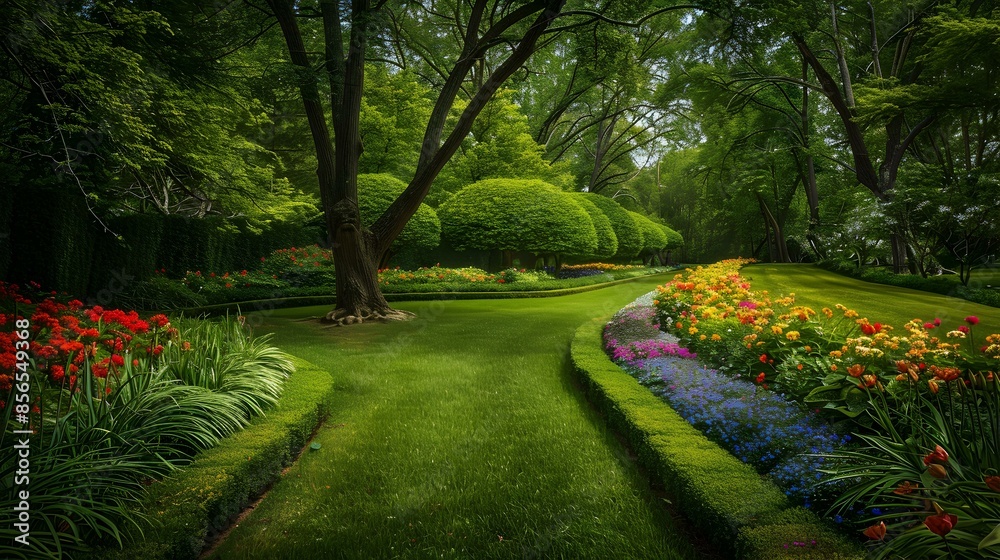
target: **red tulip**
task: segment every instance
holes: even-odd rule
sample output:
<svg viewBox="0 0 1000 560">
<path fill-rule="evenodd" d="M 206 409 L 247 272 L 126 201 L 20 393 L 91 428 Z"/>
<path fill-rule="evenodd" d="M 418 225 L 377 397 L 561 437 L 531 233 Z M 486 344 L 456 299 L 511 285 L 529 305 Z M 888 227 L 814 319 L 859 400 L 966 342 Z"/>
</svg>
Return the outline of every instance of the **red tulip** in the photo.
<svg viewBox="0 0 1000 560">
<path fill-rule="evenodd" d="M 957 525 L 958 519 L 956 515 L 945 513 L 926 517 L 924 523 L 931 532 L 943 537 L 946 535 Z"/>
<path fill-rule="evenodd" d="M 948 454 L 940 445 L 936 445 L 935 450 L 926 455 L 923 460 L 925 465 L 929 465 L 936 461 L 942 463 L 946 463 L 948 460 Z"/>
</svg>

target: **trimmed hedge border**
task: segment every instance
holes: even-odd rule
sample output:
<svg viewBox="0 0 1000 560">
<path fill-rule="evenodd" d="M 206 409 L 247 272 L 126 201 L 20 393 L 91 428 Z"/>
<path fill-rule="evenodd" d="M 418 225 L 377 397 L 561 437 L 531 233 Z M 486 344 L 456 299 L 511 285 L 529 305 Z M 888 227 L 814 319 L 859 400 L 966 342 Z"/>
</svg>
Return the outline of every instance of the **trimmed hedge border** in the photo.
<svg viewBox="0 0 1000 560">
<path fill-rule="evenodd" d="M 788 558 L 834 559 L 861 559 L 865 556 L 860 547 L 830 529 L 812 511 L 790 505 L 786 497 L 776 486 L 708 439 L 666 404 L 613 363 L 602 349 L 602 330 L 609 316 L 586 323 L 578 329 L 571 346 L 571 356 L 574 368 L 589 398 L 602 411 L 612 428 L 623 434 L 650 475 L 662 483 L 682 512 L 697 526 L 704 528 L 708 537 L 728 555 L 745 560 L 770 560 Z"/>
<path fill-rule="evenodd" d="M 491 292 L 416 292 L 382 293 L 388 302 L 482 299 L 544 298 L 571 295 L 601 289 L 623 283 L 649 279 L 676 273 L 680 266 L 664 272 L 569 288 L 560 288 L 548 290 L 518 290 Z M 239 311 L 244 314 L 281 308 L 320 305 L 334 305 L 337 297 L 332 296 L 297 296 L 221 304 L 179 310 L 189 316 L 197 316 L 202 314 L 217 315 Z"/>
<path fill-rule="evenodd" d="M 282 469 L 293 462 L 316 428 L 330 413 L 333 391 L 332 375 L 303 360 L 292 357 L 297 370 L 286 381 L 282 396 L 276 408 L 257 418 L 245 429 L 223 440 L 216 446 L 198 455 L 193 462 L 170 477 L 153 485 L 140 511 L 153 522 L 153 527 L 143 527 L 148 541 L 137 535 L 122 549 L 98 549 L 79 556 L 91 560 L 128 560 L 140 558 L 144 560 L 188 560 L 198 558 L 207 542 L 226 530 L 238 515 L 280 477 Z"/>
</svg>

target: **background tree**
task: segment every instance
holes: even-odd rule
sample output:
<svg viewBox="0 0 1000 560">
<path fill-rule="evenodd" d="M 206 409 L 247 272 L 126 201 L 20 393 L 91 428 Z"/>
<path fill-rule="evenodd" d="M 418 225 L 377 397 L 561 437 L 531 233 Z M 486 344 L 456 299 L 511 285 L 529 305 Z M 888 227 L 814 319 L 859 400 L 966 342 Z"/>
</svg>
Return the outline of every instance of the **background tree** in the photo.
<svg viewBox="0 0 1000 560">
<path fill-rule="evenodd" d="M 316 151 L 321 199 L 335 254 L 337 308 L 329 313 L 325 320 L 347 324 L 368 318 L 398 318 L 405 315 L 392 311 L 378 287 L 376 267 L 425 197 L 432 183 L 470 131 L 476 118 L 503 83 L 529 59 L 538 42 L 563 7 L 564 0 L 537 1 L 513 7 L 505 3 L 477 0 L 473 5 L 455 4 L 453 11 L 465 24 L 454 29 L 461 34 L 461 50 L 446 75 L 426 126 L 415 174 L 404 191 L 368 229 L 361 225 L 358 211 L 357 184 L 358 161 L 362 150 L 359 131 L 359 119 L 364 82 L 364 68 L 371 40 L 379 35 L 382 18 L 393 8 L 394 19 L 406 20 L 413 15 L 406 4 L 389 6 L 386 1 L 353 0 L 345 11 L 337 1 L 321 1 L 315 11 L 322 18 L 324 45 L 320 66 L 314 65 L 307 52 L 298 20 L 310 6 L 300 6 L 289 0 L 268 0 L 285 38 L 291 62 L 298 68 L 298 84 Z M 489 76 L 480 73 L 466 105 L 445 138 L 447 119 L 474 68 L 489 52 L 504 48 Z M 330 134 L 315 67 L 330 85 L 330 98 L 334 135 Z"/>
<path fill-rule="evenodd" d="M 595 250 L 591 253 L 578 255 L 581 257 L 603 259 L 612 257 L 618 252 L 618 240 L 613 227 L 609 218 L 591 199 L 586 193 L 571 193 L 571 198 L 587 212 L 594 226 L 597 237 L 597 245 Z"/>
</svg>

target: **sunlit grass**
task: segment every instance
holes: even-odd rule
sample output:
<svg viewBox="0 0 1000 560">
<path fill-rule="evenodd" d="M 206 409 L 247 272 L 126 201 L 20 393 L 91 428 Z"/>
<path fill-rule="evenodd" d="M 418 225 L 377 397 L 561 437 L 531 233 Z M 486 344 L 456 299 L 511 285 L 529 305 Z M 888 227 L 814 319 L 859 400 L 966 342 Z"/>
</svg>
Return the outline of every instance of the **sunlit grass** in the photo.
<svg viewBox="0 0 1000 560">
<path fill-rule="evenodd" d="M 910 289 L 860 281 L 836 274 L 808 264 L 757 264 L 743 268 L 741 274 L 750 280 L 753 291 L 766 290 L 776 296 L 795 293 L 797 302 L 818 309 L 840 303 L 858 311 L 862 317 L 868 317 L 871 322 L 887 323 L 899 328 L 914 317 L 929 321 L 940 317 L 943 329 L 952 330 L 964 322 L 964 318 L 971 315 L 978 316 L 981 322 L 975 329 L 983 335 L 1000 331 L 1000 309 L 973 303 L 966 300 Z"/>
<path fill-rule="evenodd" d="M 314 322 L 295 320 L 326 311 L 322 308 L 283 310 L 266 319 L 265 329 L 274 330 L 279 347 L 334 371 L 337 393 L 333 415 L 314 440 L 323 447 L 304 456 L 218 551 L 214 558 L 542 558 L 696 558 L 688 539 L 678 533 L 666 508 L 570 380 L 568 349 L 575 328 L 586 319 L 613 311 L 666 279 L 661 276 L 583 294 L 541 300 L 459 301 L 400 304 L 420 317 L 409 323 L 324 329 Z"/>
</svg>

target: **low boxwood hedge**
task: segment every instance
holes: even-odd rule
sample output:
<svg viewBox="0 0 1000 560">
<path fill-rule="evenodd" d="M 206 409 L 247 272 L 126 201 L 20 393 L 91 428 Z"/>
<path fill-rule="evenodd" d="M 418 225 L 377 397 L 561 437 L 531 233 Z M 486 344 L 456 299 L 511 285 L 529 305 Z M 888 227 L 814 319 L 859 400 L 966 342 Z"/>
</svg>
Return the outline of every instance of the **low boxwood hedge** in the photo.
<svg viewBox="0 0 1000 560">
<path fill-rule="evenodd" d="M 99 549 L 80 557 L 90 559 L 190 560 L 198 557 L 206 544 L 228 527 L 241 511 L 278 479 L 283 468 L 291 463 L 306 443 L 315 429 L 329 413 L 333 394 L 332 375 L 305 361 L 295 357 L 296 370 L 285 383 L 284 391 L 276 408 L 257 418 L 245 429 L 220 442 L 217 446 L 198 455 L 193 462 L 169 478 L 152 485 L 146 501 L 139 512 L 149 519 L 144 529 L 145 539 L 134 531 L 124 549 Z"/>
<path fill-rule="evenodd" d="M 606 417 L 612 428 L 623 434 L 650 475 L 662 483 L 680 510 L 722 550 L 733 557 L 750 560 L 793 558 L 842 559 L 865 557 L 860 548 L 827 526 L 812 512 L 791 505 L 780 490 L 749 467 L 709 440 L 665 403 L 612 362 L 602 349 L 602 329 L 609 316 L 585 324 L 577 330 L 571 351 L 574 368 L 590 398 Z"/>
</svg>

